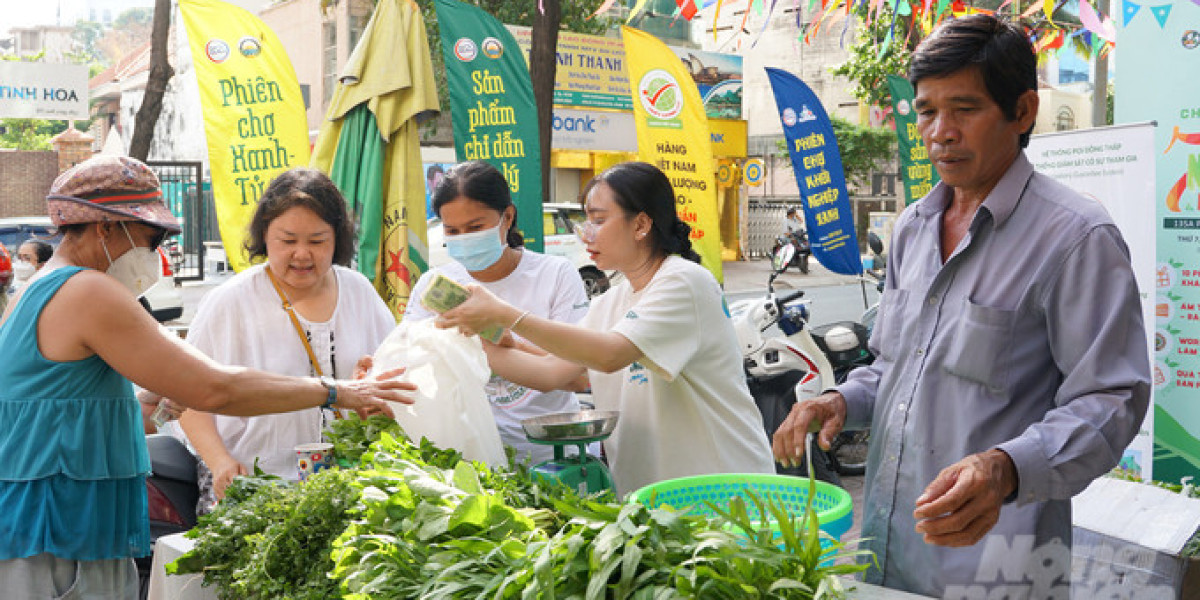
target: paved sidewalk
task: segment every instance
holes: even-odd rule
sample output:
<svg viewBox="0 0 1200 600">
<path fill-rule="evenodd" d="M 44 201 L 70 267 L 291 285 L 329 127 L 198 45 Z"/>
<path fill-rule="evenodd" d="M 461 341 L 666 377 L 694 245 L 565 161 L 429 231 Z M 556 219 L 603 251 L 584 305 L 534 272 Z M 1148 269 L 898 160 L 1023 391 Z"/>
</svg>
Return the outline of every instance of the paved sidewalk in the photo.
<svg viewBox="0 0 1200 600">
<path fill-rule="evenodd" d="M 766 258 L 738 261 L 728 261 L 723 263 L 724 285 L 726 293 L 737 293 L 764 290 L 772 270 L 772 262 Z M 833 273 L 813 259 L 810 262 L 810 273 L 803 274 L 793 267 L 788 269 L 776 279 L 775 285 L 779 288 L 792 288 L 803 287 L 807 288 L 848 284 L 857 281 L 854 277 Z"/>
</svg>

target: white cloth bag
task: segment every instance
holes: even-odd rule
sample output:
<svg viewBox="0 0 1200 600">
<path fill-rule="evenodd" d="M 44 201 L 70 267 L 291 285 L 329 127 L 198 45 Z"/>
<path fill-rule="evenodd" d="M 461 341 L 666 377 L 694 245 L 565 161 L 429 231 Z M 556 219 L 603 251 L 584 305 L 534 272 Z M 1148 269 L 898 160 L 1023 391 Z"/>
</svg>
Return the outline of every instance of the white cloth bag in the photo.
<svg viewBox="0 0 1200 600">
<path fill-rule="evenodd" d="M 458 450 L 468 460 L 484 462 L 491 466 L 506 466 L 507 459 L 485 390 L 485 385 L 490 377 L 490 370 L 479 338 L 462 336 L 456 329 L 440 329 L 434 326 L 432 318 L 413 322 L 403 321 L 384 340 L 374 355 L 373 374 L 401 367 L 408 369 L 400 378 L 418 385 L 414 405 L 391 404 L 396 419 L 411 439 L 418 441 L 424 436 L 438 446 Z"/>
</svg>

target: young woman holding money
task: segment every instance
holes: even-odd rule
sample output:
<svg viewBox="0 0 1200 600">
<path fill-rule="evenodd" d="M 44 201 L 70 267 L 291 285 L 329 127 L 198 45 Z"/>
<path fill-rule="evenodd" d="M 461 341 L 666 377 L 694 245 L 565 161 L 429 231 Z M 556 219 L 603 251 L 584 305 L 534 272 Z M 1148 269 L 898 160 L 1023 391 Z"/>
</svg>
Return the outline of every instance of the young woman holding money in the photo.
<svg viewBox="0 0 1200 600">
<path fill-rule="evenodd" d="M 356 247 L 353 224 L 342 195 L 328 177 L 315 169 L 297 168 L 278 175 L 263 193 L 249 227 L 247 248 L 252 258 L 266 258 L 266 262 L 250 267 L 205 295 L 191 324 L 187 341 L 219 363 L 255 368 L 279 374 L 352 378 L 358 358 L 372 354 L 395 325 L 395 319 L 368 279 L 348 267 Z M 266 472 L 290 480 L 298 479 L 295 445 L 322 441 L 322 427 L 333 413 L 316 408 L 286 413 L 253 417 L 233 417 L 188 410 L 179 421 L 189 440 L 204 462 L 200 472 L 201 499 L 198 508 L 203 513 L 209 511 L 235 476 L 250 473 L 255 463 Z M 285 297 L 292 311 L 284 307 Z"/>
<path fill-rule="evenodd" d="M 667 177 L 650 163 L 633 162 L 616 165 L 594 178 L 583 191 L 588 219 L 578 230 L 598 268 L 620 270 L 626 279 L 594 301 L 579 326 L 556 322 L 503 302 L 483 287 L 469 287 L 471 298 L 438 318 L 440 327 L 458 327 L 467 335 L 499 324 L 551 353 L 537 356 L 485 343 L 492 369 L 509 380 L 537 389 L 554 389 L 567 385 L 586 371 L 590 377 L 596 408 L 622 412 L 615 431 L 604 443 L 619 493 L 625 494 L 652 482 L 687 475 L 728 472 L 774 473 L 773 460 L 760 417 L 744 381 L 736 337 L 726 311 L 722 291 L 691 248 L 689 227 L 676 216 L 675 193 Z"/>
<path fill-rule="evenodd" d="M 431 269 L 420 278 L 413 291 L 412 298 L 423 298 L 428 287 L 441 275 L 464 285 L 475 284 L 523 311 L 547 320 L 571 323 L 578 322 L 587 313 L 588 301 L 583 283 L 576 269 L 565 258 L 540 254 L 523 248 L 523 237 L 515 227 L 516 212 L 506 180 L 496 168 L 481 160 L 459 164 L 447 173 L 432 193 L 432 207 L 442 220 L 448 253 L 454 262 Z M 581 407 L 574 394 L 566 390 L 539 391 L 493 375 L 486 390 L 502 441 L 517 451 L 516 460 L 538 462 L 552 458 L 551 446 L 533 444 L 526 439 L 520 424 L 520 420 L 555 413 L 577 411 Z M 436 316 L 435 308 L 412 301 L 407 308 L 404 319 L 424 319 Z M 519 334 L 502 342 L 513 343 L 527 352 L 545 353 L 523 342 Z"/>
</svg>

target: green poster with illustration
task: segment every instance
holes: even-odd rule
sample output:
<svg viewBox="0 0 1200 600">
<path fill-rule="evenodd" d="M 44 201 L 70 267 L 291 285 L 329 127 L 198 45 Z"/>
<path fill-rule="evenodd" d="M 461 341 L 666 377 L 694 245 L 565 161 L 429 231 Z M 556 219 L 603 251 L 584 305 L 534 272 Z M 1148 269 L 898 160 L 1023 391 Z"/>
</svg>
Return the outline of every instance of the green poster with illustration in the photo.
<svg viewBox="0 0 1200 600">
<path fill-rule="evenodd" d="M 1116 62 L 1115 118 L 1117 122 L 1155 121 L 1156 190 L 1154 198 L 1157 232 L 1156 260 L 1153 289 L 1144 291 L 1154 295 L 1154 321 L 1146 326 L 1153 329 L 1154 443 L 1153 478 L 1177 483 L 1184 476 L 1200 476 L 1200 402 L 1196 402 L 1200 379 L 1200 4 L 1189 0 L 1161 0 L 1152 5 L 1126 0 L 1120 5 L 1118 43 Z"/>
<path fill-rule="evenodd" d="M 483 160 L 495 166 L 507 179 L 518 213 L 518 227 L 524 235 L 526 247 L 539 252 L 543 251 L 543 232 L 541 166 L 537 113 L 528 67 L 516 40 L 502 24 L 479 8 L 452 0 L 435 0 L 448 83 L 456 153 L 459 161 Z"/>
<path fill-rule="evenodd" d="M 925 196 L 940 179 L 930 160 L 926 149 L 917 129 L 916 113 L 913 107 L 915 92 L 910 82 L 902 77 L 888 74 L 887 81 L 892 100 L 893 116 L 897 138 L 897 147 L 906 206 Z"/>
</svg>

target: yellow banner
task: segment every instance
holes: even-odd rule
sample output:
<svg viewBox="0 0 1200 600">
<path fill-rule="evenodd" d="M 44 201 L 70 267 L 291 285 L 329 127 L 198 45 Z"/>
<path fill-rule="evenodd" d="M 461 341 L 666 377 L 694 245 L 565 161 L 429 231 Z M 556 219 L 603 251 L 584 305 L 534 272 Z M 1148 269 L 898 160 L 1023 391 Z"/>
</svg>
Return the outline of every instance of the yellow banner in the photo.
<svg viewBox="0 0 1200 600">
<path fill-rule="evenodd" d="M 702 263 L 719 281 L 723 281 L 721 249 L 712 143 L 704 106 L 694 81 L 673 52 L 659 40 L 637 29 L 622 27 L 627 68 L 633 101 L 640 158 L 660 168 L 670 179 L 676 194 L 678 215 L 692 228 L 691 239 L 693 246 L 702 258 Z"/>
<path fill-rule="evenodd" d="M 292 167 L 308 165 L 309 151 L 306 116 L 300 88 L 288 56 L 275 34 L 256 17 L 242 8 L 216 0 L 180 0 L 179 4 L 194 63 L 204 117 L 214 200 L 222 239 L 231 266 L 236 272 L 250 265 L 244 247 L 247 228 L 262 192 L 277 174 Z"/>
</svg>

